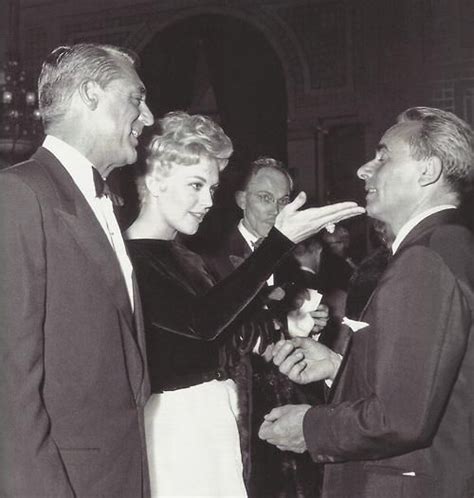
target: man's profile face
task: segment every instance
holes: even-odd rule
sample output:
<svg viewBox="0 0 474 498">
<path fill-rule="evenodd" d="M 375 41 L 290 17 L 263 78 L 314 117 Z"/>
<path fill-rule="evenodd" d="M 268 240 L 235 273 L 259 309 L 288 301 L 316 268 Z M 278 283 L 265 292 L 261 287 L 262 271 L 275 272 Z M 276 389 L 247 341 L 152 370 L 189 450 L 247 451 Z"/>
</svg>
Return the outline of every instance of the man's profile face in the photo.
<svg viewBox="0 0 474 498">
<path fill-rule="evenodd" d="M 271 168 L 262 168 L 251 179 L 245 191 L 237 193 L 236 199 L 239 206 L 243 211 L 243 221 L 244 225 L 250 232 L 259 237 L 265 237 L 273 226 L 277 215 L 284 205 L 289 201 L 290 191 L 290 186 L 287 177 L 279 171 Z"/>
<path fill-rule="evenodd" d="M 120 77 L 113 80 L 101 91 L 98 107 L 96 111 L 97 127 L 96 147 L 98 147 L 99 161 L 109 166 L 109 170 L 121 166 L 134 163 L 137 158 L 138 139 L 144 127 L 153 124 L 153 117 L 145 101 L 145 88 L 131 63 L 124 59 L 119 62 L 122 70 Z"/>
<path fill-rule="evenodd" d="M 408 141 L 410 136 L 418 132 L 420 124 L 415 122 L 404 122 L 395 125 L 384 134 L 378 146 L 375 158 L 360 167 L 357 173 L 360 178 L 365 181 L 366 195 L 366 207 L 368 215 L 389 224 L 396 234 L 403 224 L 410 219 L 420 200 L 419 178 L 423 165 L 423 161 L 418 161 L 412 157 Z"/>
</svg>

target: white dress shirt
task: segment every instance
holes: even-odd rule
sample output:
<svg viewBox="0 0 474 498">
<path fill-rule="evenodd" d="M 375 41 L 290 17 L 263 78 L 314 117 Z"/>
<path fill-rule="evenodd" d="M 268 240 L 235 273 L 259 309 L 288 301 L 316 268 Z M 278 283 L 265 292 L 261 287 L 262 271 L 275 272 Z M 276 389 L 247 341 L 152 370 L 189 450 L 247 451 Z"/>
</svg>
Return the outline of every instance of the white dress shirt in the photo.
<svg viewBox="0 0 474 498">
<path fill-rule="evenodd" d="M 51 135 L 47 135 L 43 143 L 43 147 L 53 154 L 65 168 L 72 178 L 74 182 L 83 195 L 90 206 L 106 235 L 118 259 L 125 281 L 132 309 L 134 301 L 132 273 L 133 275 L 133 268 L 127 253 L 120 229 L 113 210 L 113 206 L 111 201 L 105 194 L 100 198 L 96 198 L 96 193 L 92 170 L 93 164 L 79 152 L 74 148 L 61 140 Z"/>
<path fill-rule="evenodd" d="M 444 204 L 426 210 L 412 218 L 403 225 L 399 231 L 392 245 L 392 252 L 394 255 L 403 241 L 416 225 L 417 225 L 426 218 L 431 215 L 444 210 L 451 209 L 456 209 L 455 205 L 448 204 Z"/>
<path fill-rule="evenodd" d="M 254 246 L 257 241 L 261 238 L 253 234 L 245 227 L 243 223 L 243 219 L 241 219 L 238 225 L 238 229 L 241 234 L 246 242 L 251 251 L 253 252 L 255 248 Z M 267 280 L 267 284 L 270 286 L 274 286 L 274 275 L 272 274 Z"/>
</svg>

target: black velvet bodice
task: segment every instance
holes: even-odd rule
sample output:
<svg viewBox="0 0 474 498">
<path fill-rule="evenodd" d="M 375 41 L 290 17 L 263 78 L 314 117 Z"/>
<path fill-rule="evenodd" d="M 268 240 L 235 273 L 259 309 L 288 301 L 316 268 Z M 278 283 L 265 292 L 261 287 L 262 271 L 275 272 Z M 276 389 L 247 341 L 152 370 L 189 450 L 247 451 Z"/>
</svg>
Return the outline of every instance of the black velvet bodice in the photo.
<svg viewBox="0 0 474 498">
<path fill-rule="evenodd" d="M 157 392 L 190 386 L 213 378 L 222 378 L 226 376 L 226 369 L 231 353 L 245 353 L 252 350 L 260 335 L 262 348 L 276 338 L 272 319 L 264 310 L 260 316 L 253 317 L 252 321 L 243 323 L 237 316 L 252 300 L 262 287 L 275 266 L 294 245 L 274 228 L 261 247 L 229 277 L 216 285 L 200 257 L 177 242 L 152 239 L 138 239 L 126 241 L 135 270 L 143 306 L 147 344 L 147 351 L 152 391 Z"/>
</svg>

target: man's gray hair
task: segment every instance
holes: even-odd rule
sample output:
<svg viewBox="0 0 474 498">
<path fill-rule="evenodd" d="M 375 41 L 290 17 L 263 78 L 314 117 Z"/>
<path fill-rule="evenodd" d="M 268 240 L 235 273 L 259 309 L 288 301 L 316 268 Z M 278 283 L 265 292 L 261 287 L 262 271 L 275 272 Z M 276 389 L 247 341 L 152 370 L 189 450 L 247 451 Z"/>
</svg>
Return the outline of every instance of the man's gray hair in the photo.
<svg viewBox="0 0 474 498">
<path fill-rule="evenodd" d="M 397 122 L 419 122 L 421 126 L 418 132 L 412 135 L 408 141 L 412 157 L 417 160 L 426 159 L 436 156 L 441 162 L 445 180 L 456 193 L 461 194 L 472 189 L 474 181 L 474 134 L 472 128 L 465 122 L 451 112 L 429 107 L 414 107 L 406 110 L 398 116 Z"/>
<path fill-rule="evenodd" d="M 240 190 L 245 191 L 249 185 L 252 179 L 257 175 L 260 170 L 265 169 L 270 169 L 278 171 L 284 175 L 288 179 L 289 189 L 291 192 L 293 189 L 294 183 L 292 178 L 288 171 L 285 167 L 283 162 L 267 156 L 262 156 L 251 162 L 250 167 L 244 179 Z"/>
<path fill-rule="evenodd" d="M 43 63 L 38 82 L 39 107 L 45 129 L 54 123 L 60 121 L 68 109 L 72 96 L 83 80 L 90 79 L 95 81 L 103 88 L 122 74 L 123 68 L 119 65 L 124 59 L 133 65 L 137 62 L 138 58 L 133 52 L 116 46 L 90 43 L 80 43 L 70 46 L 60 46 L 52 51 Z"/>
</svg>

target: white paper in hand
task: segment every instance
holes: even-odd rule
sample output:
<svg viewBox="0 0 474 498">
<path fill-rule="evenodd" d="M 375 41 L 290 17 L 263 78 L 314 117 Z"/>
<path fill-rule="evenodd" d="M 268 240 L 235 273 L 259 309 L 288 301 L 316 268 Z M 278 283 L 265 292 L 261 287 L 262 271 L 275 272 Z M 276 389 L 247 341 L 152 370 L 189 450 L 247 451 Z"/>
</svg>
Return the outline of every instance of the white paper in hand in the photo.
<svg viewBox="0 0 474 498">
<path fill-rule="evenodd" d="M 309 298 L 304 300 L 304 301 L 300 308 L 300 311 L 305 313 L 310 312 L 316 310 L 320 303 L 323 296 L 317 290 L 313 289 L 307 289 L 307 292 L 309 292 Z"/>
<path fill-rule="evenodd" d="M 320 303 L 323 295 L 313 289 L 307 289 L 309 296 L 303 303 L 299 309 L 289 313 L 287 318 L 289 335 L 292 337 L 307 337 L 310 333 L 314 326 L 314 321 L 309 312 L 316 310 Z"/>
</svg>

